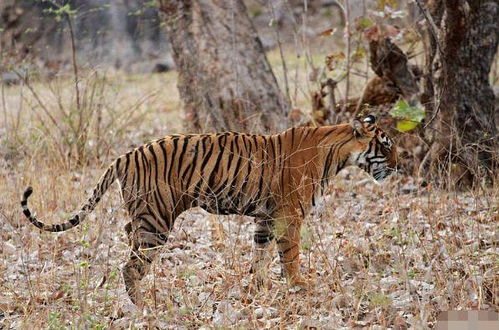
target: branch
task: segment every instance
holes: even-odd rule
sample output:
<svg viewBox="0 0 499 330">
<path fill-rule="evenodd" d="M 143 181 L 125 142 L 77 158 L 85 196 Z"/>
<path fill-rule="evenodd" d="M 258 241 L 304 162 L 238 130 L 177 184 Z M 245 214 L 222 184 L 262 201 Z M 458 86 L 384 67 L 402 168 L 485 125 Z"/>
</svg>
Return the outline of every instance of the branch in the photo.
<svg viewBox="0 0 499 330">
<path fill-rule="evenodd" d="M 336 81 L 330 78 L 326 80 L 326 86 L 328 91 L 329 101 L 329 110 L 331 118 L 330 122 L 334 123 L 332 124 L 337 124 L 338 116 L 336 112 L 336 101 L 334 91 L 337 85 Z"/>
<path fill-rule="evenodd" d="M 272 18 L 274 21 L 275 31 L 279 50 L 283 71 L 284 81 L 287 100 L 291 105 L 291 100 L 289 88 L 288 76 L 288 72 L 285 58 L 284 57 L 283 49 L 278 26 L 277 19 L 272 1 L 269 1 L 269 5 L 271 10 Z"/>
<path fill-rule="evenodd" d="M 439 30 L 434 21 L 432 16 L 427 11 L 424 7 L 421 1 L 423 0 L 415 0 L 416 3 L 419 8 L 423 14 L 428 24 L 429 29 L 436 43 L 438 52 L 442 55 L 443 55 L 442 48 L 440 44 L 440 42 L 438 38 L 438 33 L 437 31 Z"/>
</svg>

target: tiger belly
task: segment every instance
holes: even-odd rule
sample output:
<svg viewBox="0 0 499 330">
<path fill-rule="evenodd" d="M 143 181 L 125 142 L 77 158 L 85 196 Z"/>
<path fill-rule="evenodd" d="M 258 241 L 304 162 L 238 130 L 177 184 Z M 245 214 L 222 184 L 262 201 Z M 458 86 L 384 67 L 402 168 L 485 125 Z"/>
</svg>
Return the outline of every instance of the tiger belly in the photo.
<svg viewBox="0 0 499 330">
<path fill-rule="evenodd" d="M 211 198 L 200 198 L 196 204 L 208 212 L 213 214 L 226 215 L 232 214 L 250 216 L 260 218 L 269 218 L 275 210 L 275 203 L 273 198 L 269 196 L 264 197 L 260 196 L 249 196 L 243 193 L 237 193 L 233 195 L 227 194 L 219 196 L 211 196 Z"/>
</svg>

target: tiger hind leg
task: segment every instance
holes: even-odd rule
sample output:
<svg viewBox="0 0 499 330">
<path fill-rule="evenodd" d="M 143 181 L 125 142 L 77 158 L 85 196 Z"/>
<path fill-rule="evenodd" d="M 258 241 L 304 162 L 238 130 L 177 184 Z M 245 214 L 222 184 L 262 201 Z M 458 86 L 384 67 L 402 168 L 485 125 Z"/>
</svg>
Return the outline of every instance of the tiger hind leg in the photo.
<svg viewBox="0 0 499 330">
<path fill-rule="evenodd" d="M 132 249 L 128 260 L 124 266 L 122 272 L 126 290 L 132 302 L 136 305 L 141 306 L 142 302 L 139 285 L 144 276 L 148 273 L 155 258 L 159 253 L 162 246 L 166 243 L 168 235 L 164 234 L 152 233 L 141 227 L 135 230 L 131 229 L 131 224 L 127 224 L 126 229 L 129 234 L 130 244 Z"/>
</svg>

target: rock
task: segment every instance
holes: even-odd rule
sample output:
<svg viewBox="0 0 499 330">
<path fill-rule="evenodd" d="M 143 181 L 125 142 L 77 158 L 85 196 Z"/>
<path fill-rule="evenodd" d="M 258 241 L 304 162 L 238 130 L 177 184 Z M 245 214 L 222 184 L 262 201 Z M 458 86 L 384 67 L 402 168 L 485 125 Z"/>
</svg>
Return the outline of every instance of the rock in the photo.
<svg viewBox="0 0 499 330">
<path fill-rule="evenodd" d="M 171 70 L 171 66 L 169 64 L 160 62 L 155 64 L 153 69 L 152 70 L 153 73 L 160 73 L 167 72 Z"/>
<path fill-rule="evenodd" d="M 317 329 L 321 329 L 323 328 L 320 322 L 317 320 L 306 318 L 307 319 L 303 319 L 299 324 L 298 328 L 301 329 L 310 329 L 308 330 Z"/>
<path fill-rule="evenodd" d="M 216 327 L 226 326 L 235 324 L 241 317 L 241 313 L 235 309 L 231 303 L 227 301 L 223 301 L 218 304 L 216 311 L 213 316 L 213 325 Z"/>
<path fill-rule="evenodd" d="M 254 310 L 254 314 L 255 318 L 260 319 L 265 318 L 265 319 L 277 316 L 278 314 L 278 310 L 274 308 L 269 307 L 265 308 L 261 307 L 259 307 Z"/>
<path fill-rule="evenodd" d="M 3 84 L 10 85 L 15 85 L 20 83 L 21 81 L 21 79 L 13 72 L 6 72 L 1 74 L 1 81 Z"/>
<path fill-rule="evenodd" d="M 19 251 L 18 250 L 14 245 L 6 241 L 3 243 L 2 249 L 3 247 L 3 253 L 12 255 L 13 254 L 14 254 Z"/>
</svg>

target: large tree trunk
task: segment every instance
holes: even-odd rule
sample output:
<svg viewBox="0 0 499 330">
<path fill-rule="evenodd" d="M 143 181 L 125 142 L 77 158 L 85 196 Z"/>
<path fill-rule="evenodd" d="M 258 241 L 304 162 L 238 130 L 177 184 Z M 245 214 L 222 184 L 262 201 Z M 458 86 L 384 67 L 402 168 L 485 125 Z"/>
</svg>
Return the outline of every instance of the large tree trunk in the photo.
<svg viewBox="0 0 499 330">
<path fill-rule="evenodd" d="M 478 183 L 485 178 L 493 178 L 497 163 L 497 131 L 495 123 L 495 97 L 489 82 L 489 71 L 495 58 L 498 42 L 499 5 L 497 0 L 436 0 L 430 1 L 428 9 L 435 23 L 436 36 L 431 34 L 432 28 L 428 23 L 429 37 L 425 85 L 425 91 L 422 99 L 428 111 L 429 124 L 426 131 L 427 136 L 432 143 L 428 157 L 429 173 L 432 178 L 451 185 L 468 186 L 473 183 Z"/>
<path fill-rule="evenodd" d="M 216 0 L 182 1 L 160 0 L 160 11 L 164 13 L 168 36 L 172 46 L 174 59 L 179 73 L 178 86 L 185 112 L 186 129 L 193 132 L 232 130 L 266 133 L 279 131 L 287 127 L 288 105 L 280 90 L 255 29 L 247 14 L 246 8 L 242 0 Z"/>
</svg>

